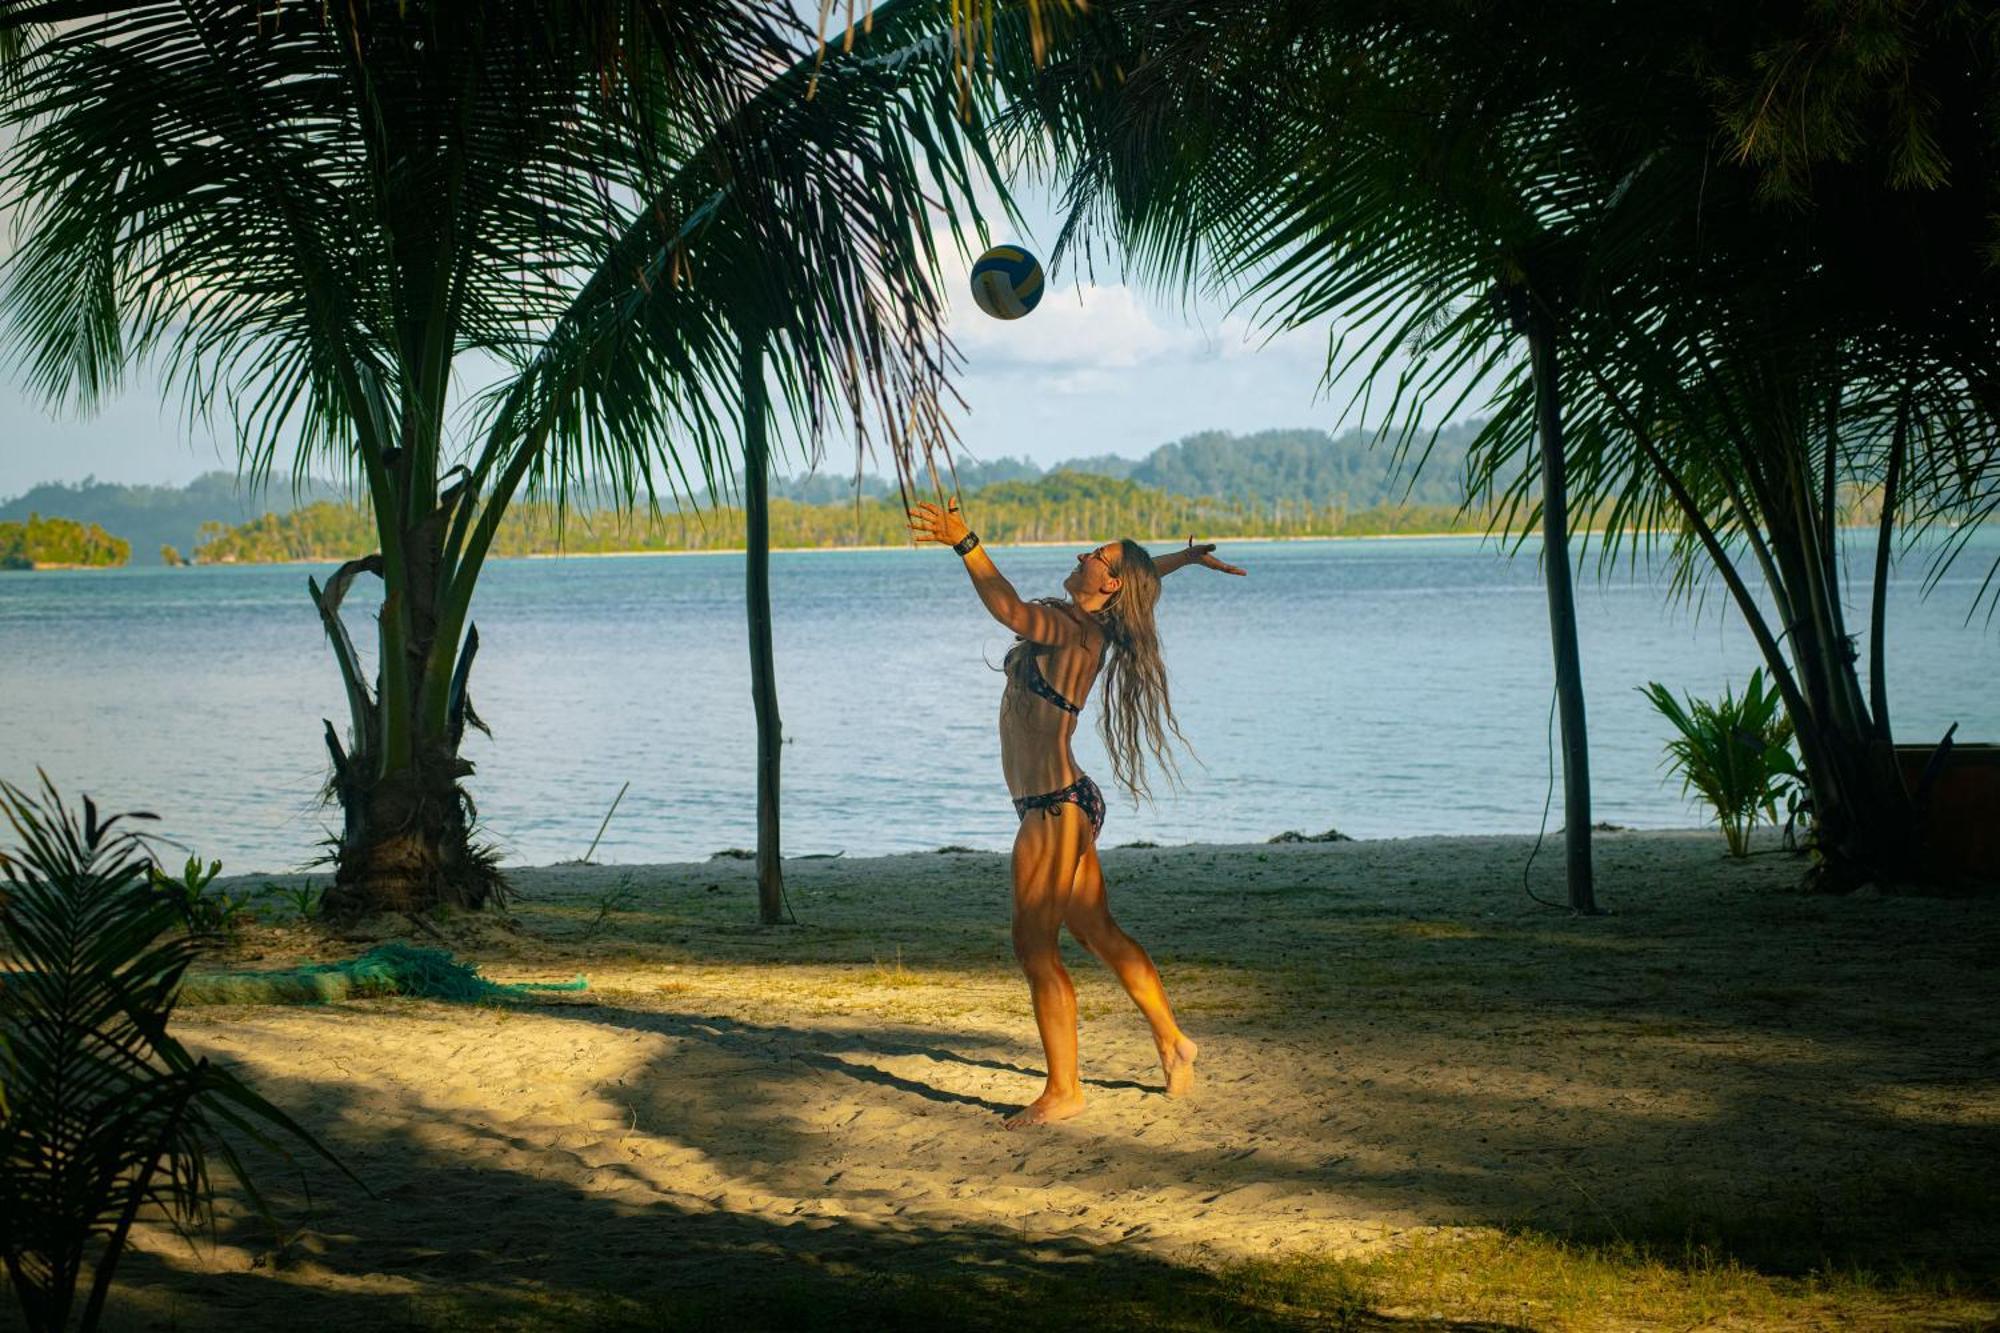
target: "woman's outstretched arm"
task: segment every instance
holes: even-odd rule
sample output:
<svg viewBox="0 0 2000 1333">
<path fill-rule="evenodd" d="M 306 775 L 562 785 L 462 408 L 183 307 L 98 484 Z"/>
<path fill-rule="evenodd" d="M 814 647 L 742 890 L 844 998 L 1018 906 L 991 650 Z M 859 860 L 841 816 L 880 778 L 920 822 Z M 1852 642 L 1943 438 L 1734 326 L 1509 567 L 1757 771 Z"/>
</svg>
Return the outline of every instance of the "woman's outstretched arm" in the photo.
<svg viewBox="0 0 2000 1333">
<path fill-rule="evenodd" d="M 960 512 L 955 495 L 944 508 L 924 501 L 908 511 L 909 525 L 918 540 L 964 549 L 961 554 L 976 593 L 991 615 L 1012 632 L 1035 643 L 1070 644 L 1079 641 L 1082 631 L 1069 616 L 1021 598 L 971 532 Z"/>
<path fill-rule="evenodd" d="M 1246 570 L 1222 561 L 1213 555 L 1217 545 L 1213 543 L 1197 544 L 1191 535 L 1185 548 L 1154 558 L 1154 566 L 1158 573 L 1163 576 L 1189 564 L 1197 564 L 1229 574 L 1243 576 L 1247 574 Z"/>
</svg>

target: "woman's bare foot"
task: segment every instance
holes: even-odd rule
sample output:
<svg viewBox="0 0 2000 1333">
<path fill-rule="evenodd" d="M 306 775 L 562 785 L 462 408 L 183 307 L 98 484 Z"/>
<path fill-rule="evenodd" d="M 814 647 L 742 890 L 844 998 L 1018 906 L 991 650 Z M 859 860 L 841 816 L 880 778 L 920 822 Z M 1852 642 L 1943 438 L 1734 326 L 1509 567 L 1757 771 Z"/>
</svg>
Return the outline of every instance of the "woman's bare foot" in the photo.
<svg viewBox="0 0 2000 1333">
<path fill-rule="evenodd" d="M 1008 1130 L 1055 1122 L 1069 1118 L 1081 1112 L 1085 1104 L 1083 1096 L 1079 1090 L 1063 1094 L 1047 1091 L 1034 1102 L 1007 1118 L 1004 1124 Z"/>
<path fill-rule="evenodd" d="M 1199 1050 L 1198 1044 L 1183 1034 L 1169 1047 L 1161 1049 L 1161 1061 L 1166 1080 L 1165 1092 L 1170 1097 L 1186 1096 L 1194 1085 L 1195 1063 Z"/>
</svg>

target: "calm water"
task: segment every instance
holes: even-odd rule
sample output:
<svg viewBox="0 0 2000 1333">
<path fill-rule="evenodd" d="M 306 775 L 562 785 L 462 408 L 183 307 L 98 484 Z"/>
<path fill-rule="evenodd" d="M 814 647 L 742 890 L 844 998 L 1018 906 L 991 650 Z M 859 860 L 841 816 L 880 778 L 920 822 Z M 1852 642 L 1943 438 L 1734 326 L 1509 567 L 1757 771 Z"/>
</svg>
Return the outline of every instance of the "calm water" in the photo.
<svg viewBox="0 0 2000 1333">
<path fill-rule="evenodd" d="M 1180 718 L 1197 751 L 1184 794 L 1139 811 L 1114 797 L 1106 840 L 1241 841 L 1333 826 L 1359 837 L 1536 830 L 1547 788 L 1551 671 L 1545 602 L 1533 548 L 1510 560 L 1473 538 L 1230 545 L 1224 553 L 1253 570 L 1245 580 L 1190 569 L 1170 578 L 1160 612 Z M 21 783 L 42 765 L 64 790 L 161 813 L 164 830 L 237 871 L 282 870 L 305 861 L 333 817 L 316 803 L 325 768 L 320 718 L 346 729 L 342 693 L 305 590 L 305 566 L 0 574 L 0 776 Z M 753 719 L 748 690 L 740 556 L 498 561 L 486 575 L 475 610 L 484 645 L 473 678 L 475 703 L 496 735 L 468 737 L 474 792 L 490 834 L 516 863 L 579 857 L 622 782 L 632 783 L 596 858 L 629 862 L 693 858 L 754 841 Z M 1015 824 L 999 774 L 995 720 L 1007 636 L 982 613 L 953 557 L 934 551 L 780 553 L 771 561 L 785 749 L 786 852 L 881 853 L 956 843 L 1003 849 Z M 1757 660 L 1747 634 L 1712 594 L 1705 612 L 1670 602 L 1660 577 L 1623 567 L 1606 581 L 1587 575 L 1578 587 L 1596 818 L 1636 827 L 1690 827 L 1704 821 L 1658 767 L 1666 729 L 1634 688 L 1653 678 L 1706 695 L 1742 681 Z M 1918 597 L 1922 564 L 1908 562 L 1891 600 L 1890 701 L 1901 739 L 1932 739 L 1955 719 L 1963 739 L 2000 739 L 2000 634 L 1968 610 L 2000 538 L 1987 533 L 1929 598 Z M 1054 594 L 1074 552 L 1020 548 L 996 554 L 1027 595 Z M 1080 741 L 1082 764 L 1109 785 L 1092 706 Z M 1866 626 L 1866 587 L 1849 589 L 1853 623 Z"/>
</svg>

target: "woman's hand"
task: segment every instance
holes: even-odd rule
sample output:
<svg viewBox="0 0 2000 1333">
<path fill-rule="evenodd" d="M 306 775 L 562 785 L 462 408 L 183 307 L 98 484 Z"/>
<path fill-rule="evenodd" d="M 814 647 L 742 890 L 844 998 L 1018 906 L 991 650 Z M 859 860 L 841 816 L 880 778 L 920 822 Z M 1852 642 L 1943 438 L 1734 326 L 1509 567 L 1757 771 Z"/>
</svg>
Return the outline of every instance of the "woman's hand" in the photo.
<svg viewBox="0 0 2000 1333">
<path fill-rule="evenodd" d="M 954 495 L 943 509 L 930 502 L 920 502 L 907 512 L 910 528 L 919 541 L 928 541 L 947 546 L 955 546 L 969 534 L 970 530 L 960 512 L 959 499 Z"/>
<path fill-rule="evenodd" d="M 1238 576 L 1245 576 L 1248 571 L 1216 558 L 1213 553 L 1216 549 L 1216 543 L 1196 543 L 1194 537 L 1190 534 L 1186 551 L 1188 561 L 1225 573 Z"/>
</svg>

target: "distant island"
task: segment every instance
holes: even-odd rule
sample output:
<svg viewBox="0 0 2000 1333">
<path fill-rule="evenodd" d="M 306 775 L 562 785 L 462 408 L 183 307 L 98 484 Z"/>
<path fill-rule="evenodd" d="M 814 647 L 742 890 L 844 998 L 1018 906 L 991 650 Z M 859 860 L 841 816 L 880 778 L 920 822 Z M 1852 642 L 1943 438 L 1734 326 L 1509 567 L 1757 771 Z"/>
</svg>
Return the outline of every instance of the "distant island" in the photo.
<svg viewBox="0 0 2000 1333">
<path fill-rule="evenodd" d="M 130 543 L 109 534 L 100 526 L 57 517 L 46 518 L 32 511 L 23 522 L 0 522 L 0 569 L 15 570 L 118 567 L 127 563 L 131 550 Z"/>
<path fill-rule="evenodd" d="M 1339 436 L 1308 429 L 1194 434 L 1137 459 L 1106 455 L 1077 458 L 1048 471 L 1022 458 L 959 462 L 956 478 L 989 541 L 1091 541 L 1113 532 L 1149 538 L 1184 537 L 1190 531 L 1219 538 L 1343 536 L 1485 530 L 1485 510 L 1463 511 L 1465 456 L 1480 422 L 1445 428 L 1416 476 L 1370 433 L 1354 430 Z M 235 563 L 343 559 L 374 548 L 370 518 L 345 487 L 317 480 L 295 490 L 281 482 L 263 496 L 245 493 L 228 472 L 212 472 L 183 487 L 47 483 L 0 505 L 0 521 L 56 512 L 120 537 L 148 563 Z M 743 545 L 743 516 L 728 492 L 666 501 L 658 514 L 576 505 L 559 527 L 547 505 L 516 505 L 500 532 L 496 554 L 527 554 L 730 549 Z M 772 542 L 778 547 L 901 545 L 907 538 L 894 484 L 884 478 L 822 471 L 773 481 Z"/>
<path fill-rule="evenodd" d="M 204 474 L 184 487 L 106 483 L 90 479 L 75 484 L 45 483 L 10 501 L 0 501 L 0 523 L 26 521 L 31 514 L 60 515 L 116 535 L 138 554 L 138 563 L 180 563 L 178 556 L 192 547 L 203 523 L 213 521 L 233 525 L 252 520 L 268 509 L 284 512 L 304 504 L 346 498 L 346 490 L 328 482 L 311 482 L 294 497 L 286 484 L 280 483 L 264 496 L 245 495 L 230 472 L 217 471 Z M 163 548 L 171 549 L 176 558 L 169 561 Z"/>
</svg>

